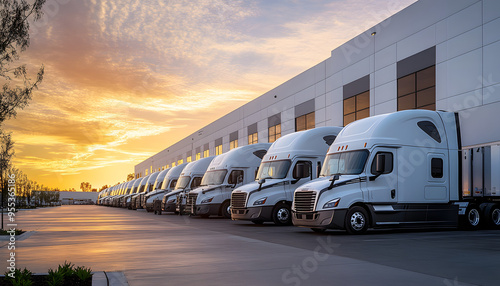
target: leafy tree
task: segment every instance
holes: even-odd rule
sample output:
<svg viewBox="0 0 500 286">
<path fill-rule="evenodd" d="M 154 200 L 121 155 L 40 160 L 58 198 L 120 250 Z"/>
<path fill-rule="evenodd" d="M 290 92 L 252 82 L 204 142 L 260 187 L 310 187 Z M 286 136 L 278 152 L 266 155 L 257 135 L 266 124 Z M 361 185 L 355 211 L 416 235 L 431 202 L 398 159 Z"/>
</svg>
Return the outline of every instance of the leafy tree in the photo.
<svg viewBox="0 0 500 286">
<path fill-rule="evenodd" d="M 20 53 L 26 50 L 30 43 L 29 30 L 29 18 L 32 17 L 35 21 L 40 19 L 42 15 L 42 7 L 46 0 L 34 0 L 33 4 L 28 4 L 26 0 L 0 0 L 0 13 L 1 17 L 0 28 L 0 76 L 3 80 L 3 85 L 0 91 L 0 124 L 5 120 L 16 116 L 17 110 L 26 107 L 31 99 L 33 90 L 37 88 L 43 78 L 44 70 L 43 64 L 39 70 L 34 81 L 30 79 L 25 65 L 17 65 L 16 63 L 20 57 Z"/>
<path fill-rule="evenodd" d="M 90 192 L 92 189 L 92 187 L 90 183 L 88 182 L 82 182 L 80 186 L 80 189 L 84 192 Z"/>
<path fill-rule="evenodd" d="M 133 173 L 131 173 L 127 175 L 127 182 L 135 179 L 135 174 Z"/>
</svg>

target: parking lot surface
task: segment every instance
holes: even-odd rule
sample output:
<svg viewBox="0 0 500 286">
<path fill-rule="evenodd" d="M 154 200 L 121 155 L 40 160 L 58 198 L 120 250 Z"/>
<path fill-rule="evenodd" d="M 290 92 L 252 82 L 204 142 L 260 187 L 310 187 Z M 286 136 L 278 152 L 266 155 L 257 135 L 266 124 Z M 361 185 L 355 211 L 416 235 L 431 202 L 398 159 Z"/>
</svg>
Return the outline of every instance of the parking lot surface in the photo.
<svg viewBox="0 0 500 286">
<path fill-rule="evenodd" d="M 20 228 L 33 232 L 27 238 L 16 242 L 16 267 L 26 267 L 34 272 L 46 272 L 48 268 L 55 268 L 66 260 L 79 266 L 84 265 L 96 271 L 123 271 L 130 285 L 377 285 L 500 285 L 500 231 L 490 230 L 470 231 L 444 230 L 377 230 L 361 236 L 351 236 L 341 231 L 330 231 L 320 234 L 298 227 L 279 227 L 272 224 L 256 225 L 249 222 L 212 218 L 206 219 L 164 214 L 160 216 L 145 212 L 98 206 L 64 206 L 52 208 L 19 211 L 16 218 Z M 9 252 L 6 241 L 0 241 L 0 264 L 5 273 Z"/>
</svg>

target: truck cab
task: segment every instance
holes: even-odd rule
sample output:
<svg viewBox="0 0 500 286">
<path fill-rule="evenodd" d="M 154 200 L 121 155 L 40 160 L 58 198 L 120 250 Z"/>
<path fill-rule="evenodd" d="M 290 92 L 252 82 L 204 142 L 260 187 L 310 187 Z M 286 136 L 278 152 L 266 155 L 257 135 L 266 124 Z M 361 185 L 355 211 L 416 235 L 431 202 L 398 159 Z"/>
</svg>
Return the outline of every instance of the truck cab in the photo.
<svg viewBox="0 0 500 286">
<path fill-rule="evenodd" d="M 163 181 L 166 175 L 171 168 L 170 168 L 160 171 L 152 186 L 151 191 L 147 193 L 142 197 L 141 202 L 141 207 L 147 210 L 147 212 L 150 212 L 154 210 L 151 208 L 147 208 L 146 202 L 148 197 L 153 193 L 156 194 L 155 191 L 160 188 Z"/>
<path fill-rule="evenodd" d="M 187 195 L 185 213 L 192 215 L 199 215 L 203 217 L 207 217 L 211 215 L 219 215 L 227 218 L 231 218 L 230 207 L 231 192 L 237 187 L 254 181 L 258 168 L 263 157 L 271 145 L 270 143 L 258 143 L 254 144 L 238 147 L 216 157 L 210 164 L 202 179 L 200 187 L 190 191 Z"/>
<path fill-rule="evenodd" d="M 193 162 L 188 163 L 182 171 L 179 178 L 177 182 L 174 190 L 164 195 L 162 202 L 162 211 L 168 212 L 181 213 L 183 210 L 183 206 L 185 203 L 185 201 L 177 201 L 178 197 L 183 200 L 185 199 L 183 195 L 191 190 L 197 188 L 201 183 L 202 178 L 211 162 L 216 156 L 212 156 L 197 160 Z"/>
<path fill-rule="evenodd" d="M 144 196 L 153 190 L 153 186 L 156 180 L 156 179 L 160 172 L 156 172 L 149 175 L 149 176 L 144 187 L 141 192 L 132 197 L 133 205 L 134 205 L 133 209 L 138 209 L 142 208 L 142 202 L 144 198 Z"/>
<path fill-rule="evenodd" d="M 454 113 L 422 110 L 409 110 L 375 116 L 356 121 L 346 126 L 329 149 L 319 179 L 302 186 L 295 191 L 292 211 L 294 225 L 308 227 L 316 231 L 323 231 L 327 229 L 344 229 L 353 234 L 363 233 L 370 227 L 393 227 L 402 226 L 413 227 L 425 224 L 435 226 L 456 226 L 458 212 L 459 188 L 460 171 L 459 166 L 460 155 L 459 150 L 460 144 L 458 120 Z"/>
<path fill-rule="evenodd" d="M 139 189 L 141 182 L 146 178 L 139 178 L 135 180 L 129 192 L 124 196 L 120 199 L 120 206 L 126 208 L 131 208 L 131 197 L 137 193 Z"/>
<path fill-rule="evenodd" d="M 338 127 L 319 127 L 313 129 L 297 132 L 283 136 L 273 143 L 262 160 L 255 181 L 237 188 L 231 194 L 231 219 L 236 220 L 248 220 L 258 224 L 269 221 L 273 222 L 278 225 L 291 225 L 291 206 L 295 189 L 305 183 L 310 181 L 318 176 L 326 151 L 342 128 Z"/>
<path fill-rule="evenodd" d="M 160 182 L 158 187 L 146 197 L 146 208 L 151 209 L 157 214 L 161 214 L 161 202 L 165 194 L 166 194 L 174 190 L 180 175 L 188 163 L 184 163 L 177 166 L 170 168 L 164 178 L 162 182 Z"/>
</svg>

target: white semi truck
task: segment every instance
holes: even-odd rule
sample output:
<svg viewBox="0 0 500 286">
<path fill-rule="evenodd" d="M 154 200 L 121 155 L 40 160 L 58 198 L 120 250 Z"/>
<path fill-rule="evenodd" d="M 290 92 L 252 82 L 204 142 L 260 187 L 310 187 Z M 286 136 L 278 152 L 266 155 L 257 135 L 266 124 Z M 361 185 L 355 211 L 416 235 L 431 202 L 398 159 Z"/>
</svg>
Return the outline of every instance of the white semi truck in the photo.
<svg viewBox="0 0 500 286">
<path fill-rule="evenodd" d="M 238 186 L 246 184 L 255 180 L 258 168 L 263 157 L 271 145 L 270 143 L 259 143 L 243 146 L 233 149 L 226 153 L 220 155 L 213 159 L 203 177 L 200 187 L 190 191 L 187 195 L 185 213 L 192 215 L 199 215 L 203 217 L 207 217 L 211 215 L 217 215 L 231 218 L 230 209 L 230 204 L 231 192 Z"/>
<path fill-rule="evenodd" d="M 328 148 L 342 128 L 338 127 L 319 127 L 309 130 L 297 132 L 283 136 L 273 143 L 264 157 L 259 168 L 256 181 L 239 187 L 232 192 L 231 201 L 231 216 L 233 220 L 248 220 L 258 224 L 268 221 L 273 222 L 278 225 L 291 225 L 291 206 L 293 198 L 293 193 L 296 188 L 309 181 L 318 177 L 325 154 Z"/>
<path fill-rule="evenodd" d="M 202 178 L 211 162 L 216 156 L 211 156 L 194 161 L 187 164 L 182 171 L 176 185 L 174 190 L 164 195 L 162 202 L 162 211 L 169 212 L 179 213 L 184 210 L 177 211 L 177 196 L 182 193 L 186 193 L 193 189 L 198 187 L 201 183 Z"/>
<path fill-rule="evenodd" d="M 131 208 L 131 197 L 137 193 L 140 187 L 141 183 L 147 181 L 147 177 L 143 177 L 145 178 L 140 178 L 136 179 L 132 186 L 130 191 L 127 195 L 123 196 L 120 200 L 120 203 L 121 207 L 127 208 Z"/>
<path fill-rule="evenodd" d="M 170 169 L 157 189 L 150 193 L 146 199 L 146 209 L 151 209 L 157 214 L 161 214 L 162 209 L 161 204 L 164 195 L 174 190 L 180 175 L 188 163 L 183 163 Z"/>
<path fill-rule="evenodd" d="M 147 199 L 150 195 L 151 194 L 161 187 L 161 185 L 166 175 L 171 168 L 169 168 L 159 172 L 152 186 L 151 191 L 143 196 L 142 195 L 141 203 L 141 207 L 147 210 L 147 212 L 149 212 L 153 211 L 152 206 L 151 208 L 147 208 L 146 203 Z"/>
<path fill-rule="evenodd" d="M 116 206 L 115 207 L 120 205 L 120 201 L 122 197 L 126 195 L 130 190 L 132 186 L 134 181 L 124 182 L 119 192 L 120 193 L 116 195 L 111 199 L 112 201 L 112 206 Z"/>
<path fill-rule="evenodd" d="M 327 229 L 343 229 L 352 234 L 361 234 L 371 227 L 376 228 L 381 227 L 456 226 L 460 222 L 472 229 L 479 227 L 483 221 L 498 229 L 500 225 L 500 145 L 485 146 L 462 150 L 459 118 L 458 114 L 450 112 L 419 110 L 408 110 L 361 119 L 346 126 L 329 149 L 321 174 L 321 178 L 300 187 L 294 192 L 293 213 L 293 223 L 297 226 L 308 227 L 316 231 L 323 231 Z"/>
<path fill-rule="evenodd" d="M 133 207 L 133 209 L 138 209 L 142 208 L 142 201 L 145 195 L 152 191 L 153 190 L 153 186 L 160 172 L 155 172 L 151 174 L 150 174 L 146 183 L 143 188 L 141 188 L 137 194 L 132 197 Z"/>
</svg>

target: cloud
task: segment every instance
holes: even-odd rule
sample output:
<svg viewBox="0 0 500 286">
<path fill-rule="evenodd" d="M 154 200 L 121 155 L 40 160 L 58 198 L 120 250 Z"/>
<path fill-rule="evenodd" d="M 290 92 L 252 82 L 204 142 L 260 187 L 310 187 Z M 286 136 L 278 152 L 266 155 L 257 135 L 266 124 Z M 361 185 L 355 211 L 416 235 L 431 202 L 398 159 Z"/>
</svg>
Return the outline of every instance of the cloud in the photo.
<svg viewBox="0 0 500 286">
<path fill-rule="evenodd" d="M 27 170 L 48 185 L 77 188 L 80 181 L 96 178 L 94 184 L 104 185 L 124 179 L 136 164 L 186 136 L 328 57 L 332 49 L 414 1 L 356 0 L 267 1 L 219 0 L 194 1 L 186 0 L 167 1 L 113 0 L 56 0 L 47 2 L 43 20 L 32 24 L 30 48 L 22 57 L 34 69 L 44 62 L 46 75 L 30 106 L 19 113 L 17 119 L 6 122 L 6 128 L 13 131 L 17 149 L 16 165 Z"/>
</svg>

